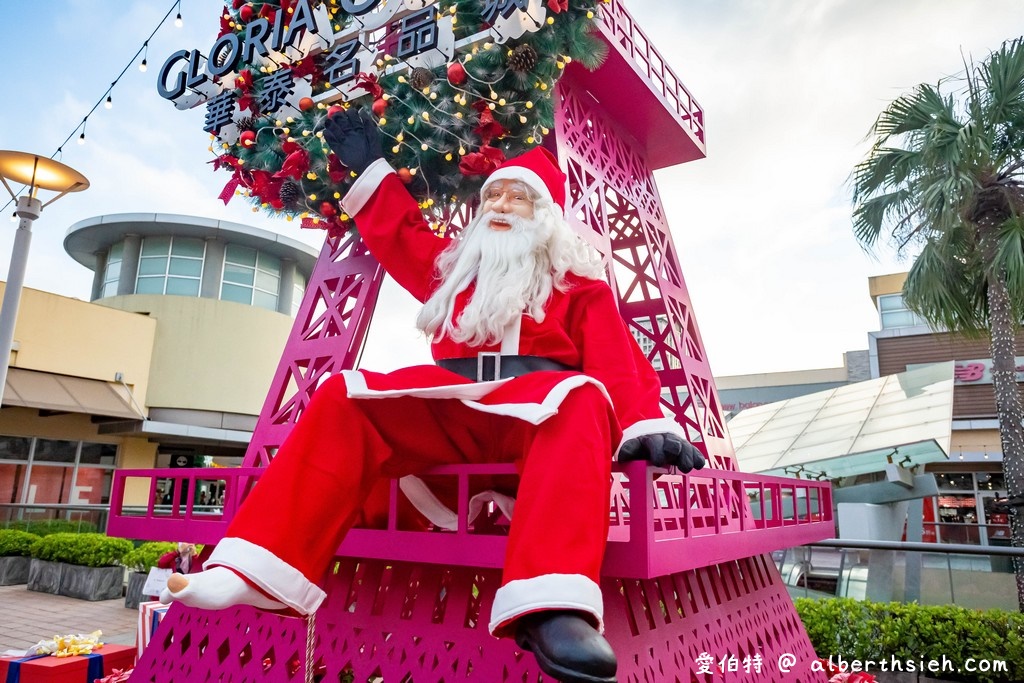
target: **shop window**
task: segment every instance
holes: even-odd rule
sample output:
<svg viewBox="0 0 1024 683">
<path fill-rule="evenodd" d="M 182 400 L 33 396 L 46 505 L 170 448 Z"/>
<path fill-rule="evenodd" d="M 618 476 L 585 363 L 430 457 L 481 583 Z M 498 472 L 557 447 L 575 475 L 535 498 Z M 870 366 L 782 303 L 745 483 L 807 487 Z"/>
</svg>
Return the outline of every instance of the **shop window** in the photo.
<svg viewBox="0 0 1024 683">
<path fill-rule="evenodd" d="M 49 440 L 47 439 L 37 439 L 34 454 L 34 462 L 41 462 L 64 463 L 74 464 L 78 442 Z"/>
<path fill-rule="evenodd" d="M 940 473 L 936 475 L 936 479 L 939 490 L 948 491 L 973 491 L 975 487 L 972 473 Z"/>
<path fill-rule="evenodd" d="M 0 436 L 0 461 L 28 461 L 31 450 L 31 439 L 23 437 Z"/>
<path fill-rule="evenodd" d="M 119 242 L 110 247 L 104 272 L 104 278 L 102 288 L 100 294 L 100 298 L 114 296 L 117 294 L 120 279 L 124 249 L 124 242 Z"/>
<path fill-rule="evenodd" d="M 136 294 L 158 294 L 179 295 L 197 297 L 199 295 L 205 252 L 205 243 L 202 239 L 174 236 L 145 237 L 142 244 L 136 288 Z"/>
<path fill-rule="evenodd" d="M 65 508 L 45 508 L 49 505 L 88 506 L 109 504 L 110 494 L 117 453 L 117 445 L 37 438 L 0 436 L 0 502 L 12 506 L 5 513 L 8 518 L 27 519 L 65 518 L 99 522 L 103 514 L 98 510 Z"/>
<path fill-rule="evenodd" d="M 276 311 L 280 290 L 281 268 L 280 259 L 252 248 L 229 244 L 225 251 L 225 259 L 221 289 L 221 299 L 252 305 Z"/>
</svg>

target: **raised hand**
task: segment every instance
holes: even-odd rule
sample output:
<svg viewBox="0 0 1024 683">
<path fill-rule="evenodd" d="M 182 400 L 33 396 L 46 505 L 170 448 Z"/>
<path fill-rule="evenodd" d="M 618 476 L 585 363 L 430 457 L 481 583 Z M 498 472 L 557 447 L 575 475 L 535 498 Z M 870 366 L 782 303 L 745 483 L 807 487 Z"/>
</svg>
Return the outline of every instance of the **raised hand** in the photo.
<svg viewBox="0 0 1024 683">
<path fill-rule="evenodd" d="M 324 138 L 334 153 L 344 165 L 357 174 L 361 173 L 374 161 L 383 157 L 381 139 L 377 125 L 370 114 L 361 109 L 351 108 L 327 118 L 324 128 Z"/>
<path fill-rule="evenodd" d="M 702 453 L 691 443 L 672 433 L 654 433 L 632 438 L 623 443 L 619 451 L 618 459 L 621 463 L 636 460 L 645 460 L 658 467 L 676 467 L 684 473 L 696 469 L 702 469 L 705 465 L 705 459 Z"/>
</svg>

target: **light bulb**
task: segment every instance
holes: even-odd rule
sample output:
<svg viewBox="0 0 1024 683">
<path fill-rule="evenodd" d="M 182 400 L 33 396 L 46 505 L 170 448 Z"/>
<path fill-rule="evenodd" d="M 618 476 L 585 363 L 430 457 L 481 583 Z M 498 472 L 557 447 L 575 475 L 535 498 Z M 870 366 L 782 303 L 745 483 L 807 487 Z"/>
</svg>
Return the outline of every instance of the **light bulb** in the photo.
<svg viewBox="0 0 1024 683">
<path fill-rule="evenodd" d="M 85 132 L 81 133 L 78 139 L 78 144 L 80 145 L 84 145 L 85 143 Z"/>
<path fill-rule="evenodd" d="M 147 60 L 144 58 L 141 62 L 139 66 L 139 70 L 142 72 L 146 72 L 148 67 L 147 66 Z"/>
<path fill-rule="evenodd" d="M 180 12 L 176 15 L 175 21 L 175 23 L 174 21 L 176 27 L 181 28 L 183 24 L 183 21 Z"/>
<path fill-rule="evenodd" d="M 104 105 L 106 109 L 111 109 L 113 105 L 112 100 L 112 98 L 109 94 L 107 98 Z"/>
</svg>

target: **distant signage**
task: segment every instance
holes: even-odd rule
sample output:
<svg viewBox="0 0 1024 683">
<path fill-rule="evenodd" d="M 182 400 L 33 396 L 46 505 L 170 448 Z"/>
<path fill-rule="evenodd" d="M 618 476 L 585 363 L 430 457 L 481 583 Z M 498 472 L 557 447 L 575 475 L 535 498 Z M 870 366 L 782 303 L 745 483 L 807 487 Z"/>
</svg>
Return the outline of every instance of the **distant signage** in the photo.
<svg viewBox="0 0 1024 683">
<path fill-rule="evenodd" d="M 991 374 L 993 364 L 991 358 L 981 360 L 956 361 L 954 367 L 954 380 L 957 385 L 989 384 L 993 382 Z M 1015 362 L 1018 382 L 1024 381 L 1024 357 L 1016 357 Z"/>
</svg>

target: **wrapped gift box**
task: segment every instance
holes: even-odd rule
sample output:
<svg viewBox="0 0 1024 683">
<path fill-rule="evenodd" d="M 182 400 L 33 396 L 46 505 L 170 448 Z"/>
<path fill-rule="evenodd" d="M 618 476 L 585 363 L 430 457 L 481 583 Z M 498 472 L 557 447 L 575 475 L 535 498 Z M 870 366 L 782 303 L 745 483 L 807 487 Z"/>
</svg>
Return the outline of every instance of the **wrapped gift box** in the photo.
<svg viewBox="0 0 1024 683">
<path fill-rule="evenodd" d="M 158 601 L 144 602 L 139 604 L 139 619 L 137 631 L 137 638 L 136 642 L 138 658 L 141 658 L 146 647 L 149 643 L 159 624 L 167 613 L 169 606 L 162 604 Z"/>
<path fill-rule="evenodd" d="M 96 679 L 110 674 L 115 669 L 123 670 L 134 667 L 136 649 L 131 646 L 106 644 L 91 655 L 79 655 L 67 657 L 59 657 L 47 655 L 21 658 L 8 657 L 0 658 L 0 681 L 7 683 L 92 683 Z"/>
</svg>

